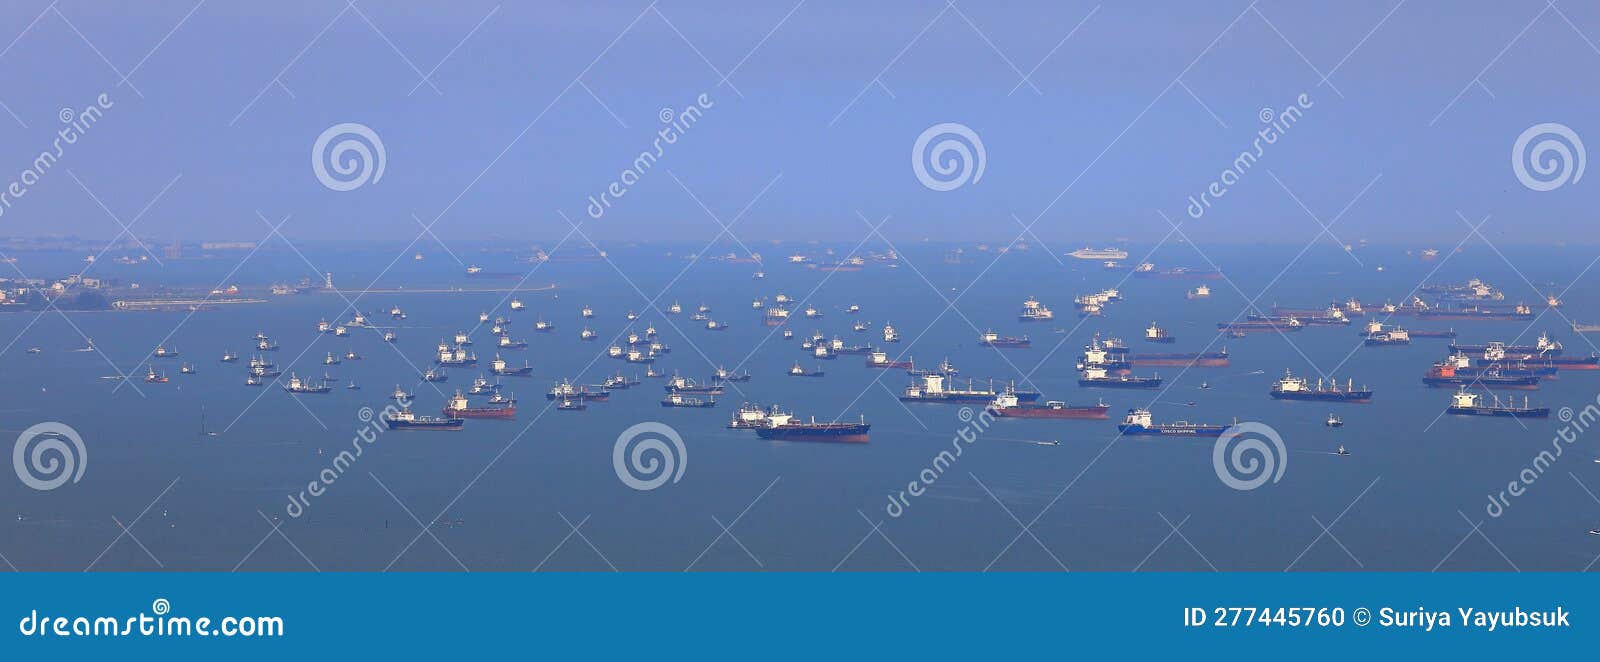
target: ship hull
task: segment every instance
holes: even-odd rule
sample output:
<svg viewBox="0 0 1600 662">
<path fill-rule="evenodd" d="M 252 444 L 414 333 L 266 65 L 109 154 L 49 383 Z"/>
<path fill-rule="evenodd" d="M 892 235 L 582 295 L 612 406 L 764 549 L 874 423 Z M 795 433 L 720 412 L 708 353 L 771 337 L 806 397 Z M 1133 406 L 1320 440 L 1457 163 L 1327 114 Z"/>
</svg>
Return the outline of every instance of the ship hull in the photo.
<svg viewBox="0 0 1600 662">
<path fill-rule="evenodd" d="M 1270 394 L 1272 398 L 1280 400 L 1301 401 L 1340 402 L 1358 404 L 1366 404 L 1371 402 L 1372 396 L 1371 391 L 1355 391 L 1351 392 L 1300 392 L 1292 393 L 1274 392 Z"/>
<path fill-rule="evenodd" d="M 870 425 L 853 425 L 821 426 L 791 426 L 757 428 L 756 433 L 759 438 L 768 440 L 847 443 L 865 443 L 869 441 Z"/>
<path fill-rule="evenodd" d="M 422 422 L 386 420 L 388 429 L 393 430 L 422 431 L 458 431 L 464 428 L 464 420 L 457 418 L 440 421 L 426 421 Z"/>
<path fill-rule="evenodd" d="M 1155 378 L 1148 379 L 1126 380 L 1107 379 L 1103 380 L 1079 379 L 1078 384 L 1082 387 L 1093 388 L 1138 389 L 1158 389 L 1161 385 L 1163 380 Z"/>
<path fill-rule="evenodd" d="M 990 404 L 998 394 L 993 392 L 945 392 L 939 394 L 914 396 L 900 395 L 899 400 L 907 402 L 918 402 L 948 404 Z M 1041 396 L 1036 392 L 1019 391 L 1014 394 L 1020 402 L 1034 402 Z"/>
<path fill-rule="evenodd" d="M 1135 366 L 1158 367 L 1174 366 L 1183 367 L 1191 366 L 1202 367 L 1227 367 L 1230 363 L 1229 355 L 1225 353 L 1184 353 L 1182 354 L 1131 354 L 1126 356 L 1125 360 L 1127 364 Z"/>
<path fill-rule="evenodd" d="M 516 411 L 514 407 L 497 408 L 476 408 L 456 409 L 446 408 L 442 411 L 444 415 L 453 418 L 466 419 L 470 418 L 479 419 L 514 419 Z"/>
<path fill-rule="evenodd" d="M 1103 420 L 1108 418 L 1109 405 L 1052 407 L 1048 405 L 1033 405 L 1029 406 L 997 407 L 990 408 L 997 416 L 1012 418 L 1065 419 L 1080 420 Z"/>
<path fill-rule="evenodd" d="M 1532 361 L 1545 366 L 1553 366 L 1561 370 L 1600 370 L 1600 358 L 1594 357 L 1541 357 L 1534 355 L 1509 355 L 1501 361 L 1487 361 L 1481 358 L 1474 359 L 1474 365 L 1482 367 L 1498 364 Z"/>
<path fill-rule="evenodd" d="M 1505 346 L 1505 351 L 1509 354 L 1519 354 L 1552 356 L 1558 356 L 1563 353 L 1563 349 L 1553 348 L 1541 351 L 1537 346 Z M 1452 352 L 1458 352 L 1470 354 L 1481 353 L 1490 348 L 1486 344 L 1459 344 L 1453 343 L 1447 348 Z"/>
<path fill-rule="evenodd" d="M 995 341 L 980 342 L 980 345 L 990 347 L 1004 349 L 1026 349 L 1031 347 L 1031 341 L 1025 340 L 999 340 Z"/>
<path fill-rule="evenodd" d="M 1174 436 L 1197 437 L 1219 437 L 1231 426 L 1219 425 L 1201 425 L 1177 427 L 1169 425 L 1160 425 L 1148 426 L 1129 424 L 1119 424 L 1118 429 L 1123 435 L 1142 436 Z"/>
<path fill-rule="evenodd" d="M 1485 407 L 1458 407 L 1452 406 L 1447 409 L 1447 413 L 1457 415 L 1523 418 L 1548 418 L 1550 412 L 1549 408 L 1538 408 L 1516 409 Z"/>
<path fill-rule="evenodd" d="M 1427 386 L 1435 388 L 1445 388 L 1465 385 L 1470 386 L 1480 386 L 1492 389 L 1537 390 L 1540 378 L 1534 376 L 1516 377 L 1501 377 L 1495 378 L 1480 376 L 1463 376 L 1459 375 L 1455 377 L 1426 377 L 1422 380 Z"/>
</svg>

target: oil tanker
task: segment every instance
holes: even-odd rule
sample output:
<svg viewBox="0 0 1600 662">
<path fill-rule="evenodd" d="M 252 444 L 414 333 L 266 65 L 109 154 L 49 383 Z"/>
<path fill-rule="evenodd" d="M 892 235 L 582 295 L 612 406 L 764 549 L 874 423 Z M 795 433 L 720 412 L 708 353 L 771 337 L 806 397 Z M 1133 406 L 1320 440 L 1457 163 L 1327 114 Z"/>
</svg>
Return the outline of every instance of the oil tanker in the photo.
<svg viewBox="0 0 1600 662">
<path fill-rule="evenodd" d="M 1535 318 L 1531 308 L 1524 304 L 1519 304 L 1508 310 L 1496 309 L 1477 306 L 1449 309 L 1436 308 L 1417 312 L 1417 318 L 1427 320 L 1466 320 L 1489 321 L 1530 321 Z"/>
<path fill-rule="evenodd" d="M 1052 419 L 1105 420 L 1110 406 L 1102 402 L 1092 405 L 1084 406 L 1070 405 L 1061 401 L 1048 401 L 1043 404 L 1021 402 L 1009 388 L 1005 393 L 999 394 L 988 408 L 998 416 L 1020 418 L 1048 418 Z"/>
<path fill-rule="evenodd" d="M 1561 343 L 1550 338 L 1547 333 L 1541 333 L 1533 345 L 1507 345 L 1503 343 L 1468 344 L 1452 343 L 1448 349 L 1453 352 L 1475 353 L 1484 352 L 1497 345 L 1503 351 L 1509 353 L 1540 354 L 1555 356 L 1562 354 L 1564 349 Z"/>
<path fill-rule="evenodd" d="M 384 417 L 388 429 L 395 430 L 444 431 L 458 431 L 464 428 L 464 419 L 453 417 L 418 416 L 408 409 L 404 409 Z"/>
<path fill-rule="evenodd" d="M 514 404 L 477 407 L 471 406 L 467 397 L 458 390 L 443 409 L 443 414 L 449 418 L 497 418 L 510 419 L 515 417 L 516 409 Z"/>
<path fill-rule="evenodd" d="M 1121 359 L 1130 365 L 1135 366 L 1160 367 L 1165 366 L 1194 367 L 1226 367 L 1230 364 L 1229 353 L 1225 348 L 1219 351 L 1213 352 L 1142 353 L 1131 353 L 1120 355 Z"/>
<path fill-rule="evenodd" d="M 1454 363 L 1447 361 L 1435 364 L 1423 378 L 1423 382 L 1430 387 L 1437 387 L 1467 385 L 1479 385 L 1490 388 L 1501 388 L 1530 390 L 1537 389 L 1540 379 L 1536 374 L 1504 374 L 1497 367 L 1469 374 L 1458 373 Z"/>
<path fill-rule="evenodd" d="M 818 423 L 813 416 L 810 422 L 802 422 L 795 420 L 791 414 L 777 412 L 776 409 L 767 415 L 766 425 L 755 429 L 757 436 L 762 439 L 789 441 L 801 441 L 863 443 L 868 442 L 871 425 L 865 422 L 864 417 L 854 423 Z"/>
<path fill-rule="evenodd" d="M 1130 409 L 1122 424 L 1118 425 L 1118 431 L 1125 435 L 1212 437 L 1220 436 L 1232 425 L 1218 425 L 1181 421 L 1160 424 L 1154 423 L 1150 410 L 1142 409 Z"/>
</svg>

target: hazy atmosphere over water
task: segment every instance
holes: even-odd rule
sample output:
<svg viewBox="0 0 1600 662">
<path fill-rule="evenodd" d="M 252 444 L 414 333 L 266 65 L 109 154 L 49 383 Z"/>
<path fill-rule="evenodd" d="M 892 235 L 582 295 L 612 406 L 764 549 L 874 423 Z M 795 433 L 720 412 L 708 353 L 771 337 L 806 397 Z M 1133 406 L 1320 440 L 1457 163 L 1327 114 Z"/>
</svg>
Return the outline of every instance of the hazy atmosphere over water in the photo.
<svg viewBox="0 0 1600 662">
<path fill-rule="evenodd" d="M 710 238 L 749 205 L 733 230 L 738 237 L 857 241 L 872 218 L 893 238 L 1009 239 L 1035 220 L 1038 238 L 1062 250 L 1099 238 L 1159 239 L 1170 216 L 1196 244 L 1306 242 L 1348 206 L 1332 232 L 1341 239 L 1451 247 L 1467 235 L 1469 218 L 1496 242 L 1591 242 L 1592 193 L 1580 186 L 1542 194 L 1517 184 L 1507 159 L 1517 135 L 1535 123 L 1560 121 L 1584 136 L 1600 108 L 1600 7 L 1576 2 L 1286 2 L 837 2 L 451 2 L 100 3 L 7 0 L 0 67 L 0 162 L 7 181 L 52 144 L 63 108 L 80 110 L 107 94 L 105 117 L 0 216 L 0 234 L 110 236 L 144 207 L 137 233 L 170 239 L 255 241 L 267 233 L 258 211 L 295 239 L 408 240 L 428 221 L 444 239 L 556 239 L 570 230 L 563 213 L 596 239 Z M 313 178 L 307 149 L 324 129 L 345 121 L 371 126 L 388 152 L 381 180 L 350 195 L 331 191 Z M 982 179 L 952 194 L 924 188 L 908 168 L 908 148 L 924 128 L 955 121 L 979 134 L 987 155 Z M 709 104 L 701 117 L 597 220 L 586 208 L 657 136 L 662 108 L 683 109 L 703 96 Z M 1189 206 L 1257 138 L 1262 110 L 1294 106 L 1304 96 L 1304 114 L 1197 220 Z"/>
</svg>

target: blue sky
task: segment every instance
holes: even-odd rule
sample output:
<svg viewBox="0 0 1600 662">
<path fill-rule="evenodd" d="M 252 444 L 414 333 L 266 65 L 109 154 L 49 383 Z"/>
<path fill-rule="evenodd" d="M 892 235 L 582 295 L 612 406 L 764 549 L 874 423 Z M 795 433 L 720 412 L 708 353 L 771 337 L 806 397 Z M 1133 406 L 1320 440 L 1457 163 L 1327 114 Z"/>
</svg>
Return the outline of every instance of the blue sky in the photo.
<svg viewBox="0 0 1600 662">
<path fill-rule="evenodd" d="M 125 2 L 7 0 L 0 37 L 0 100 L 16 117 L 0 116 L 0 180 L 12 181 L 55 136 L 62 108 L 81 109 L 105 92 L 116 105 L 0 218 L 0 234 L 113 236 L 119 229 L 95 197 L 126 224 L 167 188 L 133 228 L 139 234 L 194 239 L 260 239 L 268 230 L 255 214 L 290 219 L 283 232 L 295 238 L 411 240 L 427 221 L 446 239 L 553 239 L 568 232 L 563 212 L 596 239 L 709 238 L 749 206 L 732 231 L 744 239 L 859 240 L 881 218 L 890 237 L 1004 241 L 1023 231 L 1018 218 L 1055 249 L 1118 237 L 1157 240 L 1169 230 L 1163 212 L 1199 243 L 1304 243 L 1347 207 L 1333 234 L 1449 248 L 1468 231 L 1461 218 L 1492 217 L 1484 232 L 1495 240 L 1589 241 L 1598 175 L 1543 193 L 1519 185 L 1508 158 L 1517 135 L 1538 122 L 1559 122 L 1599 143 L 1600 9 L 1573 2 L 1336 2 L 995 2 L 784 0 L 769 2 L 357 2 Z M 967 125 L 981 138 L 986 156 L 983 179 L 946 193 L 922 187 L 910 168 L 910 148 L 922 130 L 944 121 Z M 311 145 L 325 128 L 359 122 L 379 134 L 387 154 L 382 180 L 345 193 L 323 187 L 310 169 Z M 584 209 L 656 136 L 661 108 L 684 108 L 703 94 L 715 103 L 601 219 L 590 219 Z M 1184 208 L 1256 137 L 1262 108 L 1286 108 L 1303 93 L 1313 105 L 1201 219 L 1188 218 Z"/>
</svg>

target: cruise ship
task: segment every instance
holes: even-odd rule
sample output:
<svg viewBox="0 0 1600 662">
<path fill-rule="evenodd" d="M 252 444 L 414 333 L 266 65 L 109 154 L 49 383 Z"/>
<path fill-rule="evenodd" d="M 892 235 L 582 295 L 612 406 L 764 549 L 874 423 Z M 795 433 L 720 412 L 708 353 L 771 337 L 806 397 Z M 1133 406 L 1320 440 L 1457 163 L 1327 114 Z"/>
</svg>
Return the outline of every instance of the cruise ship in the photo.
<svg viewBox="0 0 1600 662">
<path fill-rule="evenodd" d="M 1079 259 L 1099 261 L 1116 260 L 1126 259 L 1129 255 L 1127 251 L 1114 248 L 1105 248 L 1097 249 L 1086 247 L 1066 254 L 1067 256 Z"/>
</svg>

